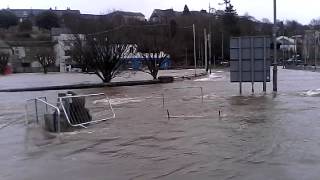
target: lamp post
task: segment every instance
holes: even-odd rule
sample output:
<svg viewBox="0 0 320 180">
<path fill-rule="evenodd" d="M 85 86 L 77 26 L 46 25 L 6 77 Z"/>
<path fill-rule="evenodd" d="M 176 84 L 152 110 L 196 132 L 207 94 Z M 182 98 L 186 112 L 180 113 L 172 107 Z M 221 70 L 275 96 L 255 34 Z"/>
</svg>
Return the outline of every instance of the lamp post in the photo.
<svg viewBox="0 0 320 180">
<path fill-rule="evenodd" d="M 222 55 L 222 59 L 220 60 L 224 61 L 224 33 L 222 30 L 221 35 L 222 33 L 221 37 L 222 37 L 221 44 L 222 52 L 221 50 Z"/>
<path fill-rule="evenodd" d="M 277 27 L 276 22 L 277 24 L 277 5 L 276 0 L 274 0 L 273 4 L 274 6 L 274 17 L 273 34 L 273 46 L 274 54 L 273 71 L 273 91 L 276 92 L 278 91 L 277 80 L 277 49 Z"/>
<path fill-rule="evenodd" d="M 194 57 L 194 61 L 195 75 L 196 77 L 197 69 L 197 59 L 196 55 L 197 57 L 196 50 L 196 28 L 194 23 L 192 26 L 182 27 L 182 29 L 192 29 L 193 33 L 193 41 Z"/>
<path fill-rule="evenodd" d="M 197 74 L 197 69 L 196 71 L 197 67 L 197 63 L 196 52 L 196 36 L 195 32 L 196 34 L 195 30 L 196 32 L 195 28 L 195 24 L 193 24 L 192 28 L 193 26 L 193 33 L 194 47 L 194 62 L 195 74 L 195 78 Z"/>
</svg>

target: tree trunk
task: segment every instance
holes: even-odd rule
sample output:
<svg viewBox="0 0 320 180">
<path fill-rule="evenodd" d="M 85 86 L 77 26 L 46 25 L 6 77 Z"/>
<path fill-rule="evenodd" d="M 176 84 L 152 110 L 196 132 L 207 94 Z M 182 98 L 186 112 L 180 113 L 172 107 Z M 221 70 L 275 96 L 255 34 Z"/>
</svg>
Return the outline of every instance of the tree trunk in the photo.
<svg viewBox="0 0 320 180">
<path fill-rule="evenodd" d="M 110 77 L 106 77 L 108 78 L 104 78 L 103 81 L 104 83 L 108 83 L 111 82 L 112 78 Z"/>
<path fill-rule="evenodd" d="M 153 80 L 156 80 L 157 78 L 157 74 L 155 73 L 152 74 Z"/>
<path fill-rule="evenodd" d="M 46 74 L 48 73 L 48 67 L 43 67 L 43 71 L 45 75 Z"/>
<path fill-rule="evenodd" d="M 155 80 L 156 80 L 158 75 L 159 69 L 158 71 L 157 67 L 154 67 L 154 70 L 152 71 L 152 75 L 154 79 Z"/>
<path fill-rule="evenodd" d="M 103 79 L 104 77 L 103 82 L 105 83 L 107 83 L 111 82 L 112 78 L 112 75 L 110 74 L 103 74 Z"/>
</svg>

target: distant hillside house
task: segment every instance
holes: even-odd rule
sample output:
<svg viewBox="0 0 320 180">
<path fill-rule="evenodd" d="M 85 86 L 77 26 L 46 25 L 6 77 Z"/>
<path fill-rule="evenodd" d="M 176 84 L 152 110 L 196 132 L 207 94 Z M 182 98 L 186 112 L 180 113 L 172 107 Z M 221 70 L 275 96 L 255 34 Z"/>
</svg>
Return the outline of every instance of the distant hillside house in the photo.
<svg viewBox="0 0 320 180">
<path fill-rule="evenodd" d="M 131 12 L 119 11 L 115 11 L 113 12 L 106 15 L 106 16 L 111 18 L 113 19 L 117 19 L 117 18 L 123 22 L 120 22 L 126 24 L 133 20 L 134 21 L 145 21 L 145 15 L 141 14 L 143 13 L 135 12 Z"/>
<path fill-rule="evenodd" d="M 73 10 L 69 9 L 65 10 L 61 10 L 43 9 L 5 9 L 11 12 L 17 16 L 20 22 L 24 21 L 23 20 L 31 18 L 36 16 L 46 11 L 50 10 L 56 14 L 56 15 L 60 17 L 67 13 L 77 14 L 80 15 L 80 11 L 78 10 Z"/>
<path fill-rule="evenodd" d="M 157 23 L 166 24 L 170 22 L 170 20 L 177 16 L 182 15 L 182 12 L 178 12 L 173 10 L 174 9 L 159 10 L 161 9 L 155 9 L 150 17 L 150 22 Z"/>
<path fill-rule="evenodd" d="M 8 54 L 11 55 L 12 54 L 12 50 L 11 46 L 6 43 L 5 41 L 1 40 L 0 41 L 0 53 Z"/>
<path fill-rule="evenodd" d="M 10 57 L 10 62 L 12 69 L 14 73 L 24 73 L 37 72 L 41 72 L 42 69 L 40 64 L 35 57 L 39 52 L 46 51 L 53 51 L 54 42 L 40 41 L 11 41 L 9 42 L 5 42 L 9 45 L 11 49 L 12 53 Z M 59 62 L 57 61 L 55 65 L 51 67 L 49 67 L 49 71 L 52 72 L 58 72 L 59 70 Z"/>
<path fill-rule="evenodd" d="M 173 19 L 176 17 L 183 15 L 183 12 L 174 11 L 173 9 L 167 9 L 163 10 L 159 9 L 155 9 L 150 17 L 149 21 L 153 23 L 167 24 Z M 209 16 L 210 14 L 205 10 L 201 10 L 199 11 L 190 11 L 190 15 L 193 16 Z M 215 15 L 219 15 L 217 14 L 215 13 Z"/>
<path fill-rule="evenodd" d="M 58 34 L 52 37 L 53 42 L 55 42 L 54 49 L 54 51 L 56 55 L 56 63 L 58 67 L 59 65 L 59 71 L 62 72 L 66 72 L 68 71 L 67 68 L 69 65 L 73 65 L 75 63 L 70 59 L 71 57 L 71 53 L 72 47 L 75 42 L 77 37 L 84 41 L 85 38 L 83 34 Z"/>
<path fill-rule="evenodd" d="M 79 16 L 83 19 L 90 20 L 95 20 L 106 19 L 107 18 L 106 15 L 101 15 L 87 14 L 82 14 Z"/>
<path fill-rule="evenodd" d="M 277 42 L 281 44 L 280 46 L 280 50 L 291 51 L 296 51 L 296 44 L 295 39 L 284 36 L 280 36 L 277 38 Z"/>
</svg>

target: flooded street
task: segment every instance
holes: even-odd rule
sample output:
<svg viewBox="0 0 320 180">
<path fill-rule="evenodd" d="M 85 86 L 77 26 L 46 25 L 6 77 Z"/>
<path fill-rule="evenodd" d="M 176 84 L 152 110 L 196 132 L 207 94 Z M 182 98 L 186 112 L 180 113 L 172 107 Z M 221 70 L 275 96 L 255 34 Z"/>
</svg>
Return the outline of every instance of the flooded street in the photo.
<svg viewBox="0 0 320 180">
<path fill-rule="evenodd" d="M 80 90 L 74 91 L 80 94 L 105 93 L 110 97 L 116 113 L 116 119 L 93 125 L 86 129 L 80 129 L 74 132 L 63 133 L 59 139 L 36 128 L 26 128 L 25 123 L 25 101 L 32 98 L 46 96 L 49 102 L 56 102 L 58 91 L 15 93 L 0 93 L 0 172 L 0 180 L 54 180 L 58 179 L 81 180 L 91 179 L 100 180 L 110 179 L 115 180 L 134 179 L 233 179 L 248 180 L 265 179 L 298 180 L 302 179 L 309 180 L 318 179 L 320 164 L 320 73 L 280 69 L 279 75 L 279 93 L 275 94 L 271 93 L 273 84 L 268 83 L 268 94 L 262 94 L 262 84 L 256 84 L 256 94 L 251 95 L 251 84 L 245 84 L 243 96 L 239 96 L 238 85 L 229 83 L 229 73 L 224 71 L 218 71 L 208 77 L 169 84 L 162 84 L 143 86 L 107 88 Z M 199 88 L 190 89 L 185 87 L 203 87 L 203 101 Z M 162 93 L 165 101 L 163 106 Z M 168 111 L 171 117 L 168 120 Z"/>
</svg>

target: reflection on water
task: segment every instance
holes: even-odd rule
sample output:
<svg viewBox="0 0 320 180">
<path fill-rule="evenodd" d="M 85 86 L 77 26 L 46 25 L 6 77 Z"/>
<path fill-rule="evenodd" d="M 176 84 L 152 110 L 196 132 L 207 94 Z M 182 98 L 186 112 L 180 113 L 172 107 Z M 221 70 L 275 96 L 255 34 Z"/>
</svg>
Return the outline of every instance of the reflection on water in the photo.
<svg viewBox="0 0 320 180">
<path fill-rule="evenodd" d="M 301 93 L 302 95 L 307 96 L 316 97 L 320 97 L 320 89 L 315 89 L 317 90 L 310 90 L 306 92 Z"/>
<path fill-rule="evenodd" d="M 194 81 L 198 82 L 213 81 L 220 80 L 224 78 L 223 74 L 220 74 L 224 72 L 220 71 L 216 72 L 218 73 L 212 73 L 205 78 L 197 79 Z"/>
</svg>

